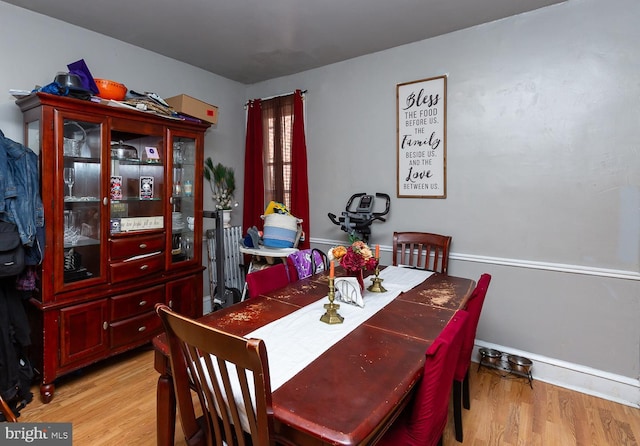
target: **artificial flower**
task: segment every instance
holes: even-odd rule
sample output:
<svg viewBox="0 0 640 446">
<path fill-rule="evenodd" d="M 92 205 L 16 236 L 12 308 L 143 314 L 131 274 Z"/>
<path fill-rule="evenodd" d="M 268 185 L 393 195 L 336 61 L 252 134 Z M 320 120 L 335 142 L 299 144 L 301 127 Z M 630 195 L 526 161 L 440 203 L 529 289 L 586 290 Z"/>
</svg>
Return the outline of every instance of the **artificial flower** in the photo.
<svg viewBox="0 0 640 446">
<path fill-rule="evenodd" d="M 375 269 L 379 261 L 374 256 L 369 246 L 362 241 L 358 240 L 347 247 L 341 245 L 331 248 L 328 253 L 329 259 L 338 261 L 342 267 L 348 271 L 353 272 L 363 269 L 368 270 Z"/>
</svg>

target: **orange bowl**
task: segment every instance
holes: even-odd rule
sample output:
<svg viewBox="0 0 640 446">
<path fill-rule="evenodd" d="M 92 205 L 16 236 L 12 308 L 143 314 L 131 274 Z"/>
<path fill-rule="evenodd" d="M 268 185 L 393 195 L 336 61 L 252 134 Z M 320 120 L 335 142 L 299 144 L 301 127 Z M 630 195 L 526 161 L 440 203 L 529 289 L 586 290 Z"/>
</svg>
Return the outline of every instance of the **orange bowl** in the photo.
<svg viewBox="0 0 640 446">
<path fill-rule="evenodd" d="M 99 97 L 110 100 L 117 100 L 119 101 L 124 100 L 126 94 L 128 90 L 126 86 L 120 83 L 111 80 L 101 79 L 94 79 L 99 91 Z"/>
</svg>

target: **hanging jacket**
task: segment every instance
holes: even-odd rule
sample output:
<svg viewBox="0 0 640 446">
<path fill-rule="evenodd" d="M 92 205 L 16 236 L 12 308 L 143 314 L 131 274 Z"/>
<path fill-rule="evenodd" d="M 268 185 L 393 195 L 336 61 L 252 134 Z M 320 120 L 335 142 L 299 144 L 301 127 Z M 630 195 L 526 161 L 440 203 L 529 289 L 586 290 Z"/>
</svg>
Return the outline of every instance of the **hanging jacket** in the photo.
<svg viewBox="0 0 640 446">
<path fill-rule="evenodd" d="M 0 191 L 4 196 L 4 200 L 0 200 L 0 219 L 13 223 L 17 226 L 20 237 L 25 248 L 25 263 L 29 265 L 36 265 L 42 261 L 44 242 L 44 210 L 39 190 L 38 156 L 29 148 L 6 137 L 0 129 Z"/>
<path fill-rule="evenodd" d="M 13 278 L 0 279 L 0 394 L 17 416 L 20 407 L 30 402 L 32 398 L 30 387 L 34 374 L 26 354 L 27 347 L 31 345 L 30 338 L 30 328 L 26 312 L 23 305 L 22 294 L 13 288 Z"/>
</svg>

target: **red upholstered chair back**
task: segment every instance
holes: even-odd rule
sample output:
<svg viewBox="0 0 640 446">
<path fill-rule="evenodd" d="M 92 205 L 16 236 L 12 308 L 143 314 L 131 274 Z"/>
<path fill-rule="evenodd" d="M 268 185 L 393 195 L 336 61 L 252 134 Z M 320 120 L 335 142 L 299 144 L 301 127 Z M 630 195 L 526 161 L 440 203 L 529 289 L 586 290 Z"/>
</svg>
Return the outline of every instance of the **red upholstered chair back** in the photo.
<svg viewBox="0 0 640 446">
<path fill-rule="evenodd" d="M 413 402 L 407 407 L 408 412 L 403 413 L 381 440 L 381 445 L 429 446 L 438 444 L 447 423 L 450 396 L 456 364 L 466 327 L 467 313 L 460 310 L 454 315 L 440 335 L 427 350 L 423 376 L 416 389 Z"/>
<path fill-rule="evenodd" d="M 285 286 L 289 283 L 289 278 L 286 266 L 282 263 L 278 263 L 278 264 L 259 270 L 252 272 L 246 275 L 247 290 L 249 298 L 255 297 L 261 294 L 267 293 Z"/>
<path fill-rule="evenodd" d="M 484 273 L 480 278 L 466 305 L 465 310 L 469 315 L 463 343 L 457 365 L 455 376 L 455 381 L 462 381 L 466 374 L 470 365 L 477 329 L 482 308 L 491 279 L 491 275 Z"/>
</svg>

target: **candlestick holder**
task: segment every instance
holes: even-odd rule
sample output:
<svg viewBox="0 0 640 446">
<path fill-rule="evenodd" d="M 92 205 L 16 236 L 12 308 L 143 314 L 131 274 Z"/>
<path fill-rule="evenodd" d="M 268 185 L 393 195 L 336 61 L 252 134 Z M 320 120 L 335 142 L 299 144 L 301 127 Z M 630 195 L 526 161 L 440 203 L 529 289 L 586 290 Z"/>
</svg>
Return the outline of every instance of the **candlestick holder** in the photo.
<svg viewBox="0 0 640 446">
<path fill-rule="evenodd" d="M 379 293 L 386 292 L 387 290 L 382 286 L 382 282 L 384 279 L 379 278 L 379 267 L 380 266 L 376 265 L 375 273 L 375 277 L 371 279 L 372 283 L 367 289 L 369 291 Z"/>
<path fill-rule="evenodd" d="M 328 324 L 336 324 L 343 323 L 344 319 L 337 311 L 341 305 L 334 303 L 335 295 L 334 278 L 331 276 L 328 280 L 329 286 L 329 291 L 328 295 L 329 303 L 324 305 L 326 312 L 321 316 L 320 320 Z"/>
</svg>

